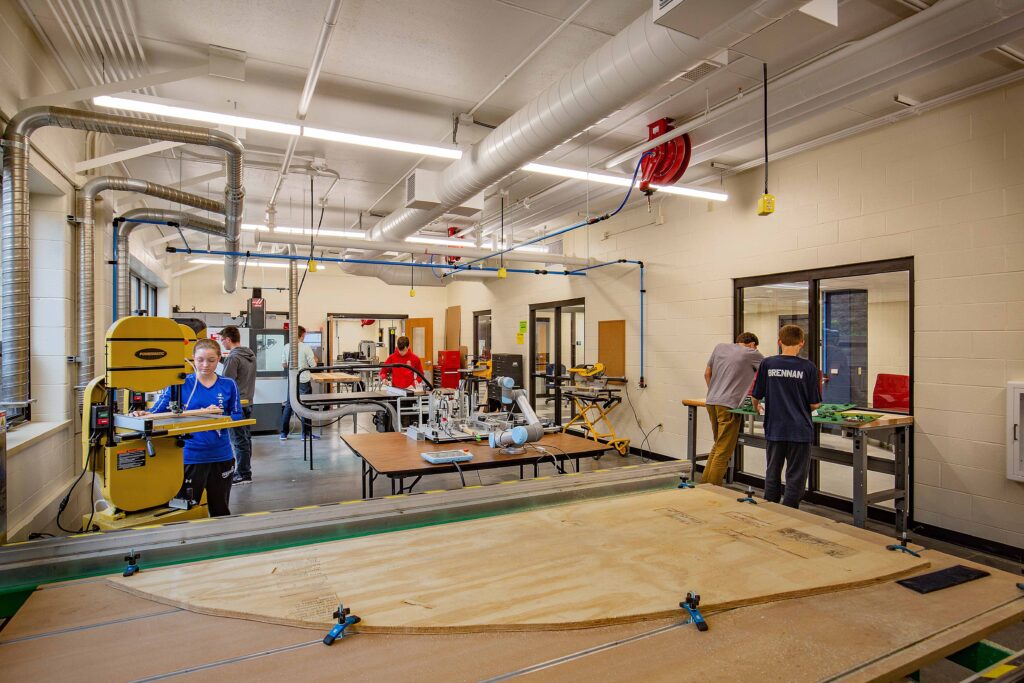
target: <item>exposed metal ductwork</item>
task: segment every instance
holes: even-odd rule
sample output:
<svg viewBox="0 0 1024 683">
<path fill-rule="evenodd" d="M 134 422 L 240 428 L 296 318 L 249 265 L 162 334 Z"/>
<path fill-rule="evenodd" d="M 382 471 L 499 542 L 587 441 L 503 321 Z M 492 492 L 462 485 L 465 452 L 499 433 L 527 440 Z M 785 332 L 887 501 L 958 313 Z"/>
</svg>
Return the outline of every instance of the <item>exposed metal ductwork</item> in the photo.
<svg viewBox="0 0 1024 683">
<path fill-rule="evenodd" d="M 78 237 L 79 264 L 92 263 L 95 237 L 95 205 L 97 196 L 102 192 L 110 190 L 139 193 L 205 210 L 224 213 L 224 204 L 185 192 L 139 179 L 109 176 L 101 176 L 89 180 L 82 188 L 80 196 L 80 225 Z M 79 396 L 94 375 L 95 299 L 94 267 L 80 267 L 78 273 L 78 349 L 79 363 L 78 378 Z M 118 292 L 123 299 L 127 286 Z M 123 243 L 123 253 L 127 257 L 127 244 Z M 226 234 L 226 229 L 221 225 L 221 234 Z M 127 271 L 124 276 L 127 283 Z"/>
<path fill-rule="evenodd" d="M 2 379 L 0 383 L 0 403 L 10 407 L 25 407 L 29 400 L 29 207 L 28 184 L 29 138 L 34 131 L 48 126 L 208 146 L 223 149 L 227 153 L 225 199 L 225 238 L 229 250 L 236 251 L 239 247 L 244 198 L 243 175 L 243 146 L 235 137 L 216 130 L 54 107 L 34 107 L 19 112 L 6 127 L 3 138 L 2 236 L 3 246 L 2 281 L 5 295 L 2 308 L 3 334 Z M 86 236 L 84 223 L 79 245 L 81 270 L 91 273 L 94 268 L 91 231 Z M 237 276 L 237 258 L 225 258 L 224 291 L 234 292 Z"/>
<path fill-rule="evenodd" d="M 1024 6 L 1021 2 L 1000 0 L 943 0 L 905 19 L 770 83 L 771 104 L 769 123 L 773 130 L 785 129 L 895 83 L 909 79 L 972 55 L 997 47 L 1024 32 Z M 610 159 L 605 165 L 609 168 L 639 156 L 642 152 L 688 132 L 699 131 L 699 142 L 694 146 L 691 167 L 761 138 L 764 122 L 759 98 L 747 98 L 733 100 L 700 117 L 679 125 L 668 133 L 640 144 Z"/>
<path fill-rule="evenodd" d="M 315 248 L 353 249 L 408 253 L 429 257 L 433 255 L 439 257 L 440 264 L 446 256 L 473 258 L 487 255 L 491 250 L 476 247 L 467 239 L 467 247 L 461 247 L 405 242 L 393 242 L 371 241 L 355 238 L 331 237 L 315 237 Z M 504 257 L 506 261 L 524 262 L 583 266 L 592 264 L 591 259 L 538 252 L 511 252 Z M 287 244 L 309 247 L 309 240 L 300 235 L 273 233 L 257 233 L 256 239 L 258 243 Z"/>
<path fill-rule="evenodd" d="M 146 208 L 128 210 L 121 216 L 124 220 L 118 228 L 118 276 L 116 285 L 117 297 L 117 318 L 127 317 L 130 313 L 129 289 L 130 283 L 130 257 L 129 246 L 132 232 L 145 221 L 152 222 L 173 222 L 178 224 L 180 228 L 193 230 L 222 238 L 227 234 L 224 225 L 217 221 L 178 211 Z"/>
<path fill-rule="evenodd" d="M 530 162 L 542 156 L 556 146 L 697 63 L 713 57 L 805 4 L 800 0 L 762 0 L 699 40 L 654 24 L 651 11 L 646 12 L 559 80 L 497 127 L 471 151 L 440 174 L 436 190 L 441 202 L 436 209 L 406 209 L 393 213 L 374 227 L 370 234 L 374 240 L 401 241 L 446 212 Z M 351 270 L 360 274 L 375 274 L 373 270 L 360 267 Z"/>
</svg>

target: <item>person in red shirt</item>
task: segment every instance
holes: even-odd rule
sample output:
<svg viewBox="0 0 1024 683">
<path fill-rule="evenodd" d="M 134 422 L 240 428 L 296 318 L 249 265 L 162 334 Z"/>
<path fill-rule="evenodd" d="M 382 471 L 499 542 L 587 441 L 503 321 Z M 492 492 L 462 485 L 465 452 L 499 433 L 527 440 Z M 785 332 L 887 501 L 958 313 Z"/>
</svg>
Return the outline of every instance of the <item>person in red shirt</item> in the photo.
<svg viewBox="0 0 1024 683">
<path fill-rule="evenodd" d="M 409 338 L 403 335 L 397 339 L 397 350 L 386 359 L 385 364 L 399 364 L 406 365 L 423 373 L 422 361 L 409 349 L 410 343 Z M 386 379 L 390 374 L 392 387 L 406 389 L 421 382 L 420 377 L 409 370 L 402 368 L 383 368 L 380 373 L 381 379 Z"/>
</svg>

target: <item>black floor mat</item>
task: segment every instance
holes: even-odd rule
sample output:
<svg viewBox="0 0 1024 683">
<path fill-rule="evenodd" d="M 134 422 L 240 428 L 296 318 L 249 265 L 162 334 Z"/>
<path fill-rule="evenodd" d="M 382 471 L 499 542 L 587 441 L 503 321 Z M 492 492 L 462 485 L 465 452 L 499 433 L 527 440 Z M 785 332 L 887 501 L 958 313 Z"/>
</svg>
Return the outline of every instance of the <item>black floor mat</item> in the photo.
<svg viewBox="0 0 1024 683">
<path fill-rule="evenodd" d="M 991 575 L 989 572 L 961 565 L 956 565 L 945 569 L 905 579 L 898 580 L 897 583 L 920 593 L 928 593 L 944 589 Z"/>
</svg>

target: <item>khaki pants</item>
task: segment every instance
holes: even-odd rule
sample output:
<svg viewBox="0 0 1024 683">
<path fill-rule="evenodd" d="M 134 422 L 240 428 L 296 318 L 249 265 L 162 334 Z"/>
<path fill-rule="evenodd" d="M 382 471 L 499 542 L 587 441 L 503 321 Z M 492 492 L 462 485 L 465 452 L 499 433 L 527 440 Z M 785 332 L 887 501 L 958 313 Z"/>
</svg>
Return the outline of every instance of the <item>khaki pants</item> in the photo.
<svg viewBox="0 0 1024 683">
<path fill-rule="evenodd" d="M 708 405 L 707 409 L 711 420 L 712 432 L 715 442 L 708 456 L 700 483 L 708 483 L 716 485 L 722 484 L 731 459 L 736 447 L 742 423 L 743 416 L 730 412 L 728 406 Z"/>
</svg>

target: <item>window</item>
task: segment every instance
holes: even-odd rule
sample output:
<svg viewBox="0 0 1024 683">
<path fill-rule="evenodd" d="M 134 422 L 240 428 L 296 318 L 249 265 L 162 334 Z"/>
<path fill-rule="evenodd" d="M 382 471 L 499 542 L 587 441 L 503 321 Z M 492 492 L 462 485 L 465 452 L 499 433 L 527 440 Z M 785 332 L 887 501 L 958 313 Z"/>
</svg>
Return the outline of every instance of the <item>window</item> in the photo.
<svg viewBox="0 0 1024 683">
<path fill-rule="evenodd" d="M 853 405 L 857 408 L 909 413 L 912 405 L 912 300 L 913 264 L 909 258 L 735 280 L 735 335 L 746 330 L 757 334 L 763 355 L 778 354 L 777 333 L 782 324 L 797 324 L 804 329 L 807 341 L 801 355 L 815 363 L 820 371 L 823 403 Z M 841 465 L 812 460 L 808 499 L 815 500 L 814 494 L 825 494 L 815 502 L 831 502 L 828 497 L 849 497 L 852 487 L 849 469 Z M 761 449 L 743 448 L 736 462 L 737 479 L 757 483 L 764 475 L 765 455 Z M 837 429 L 822 428 L 820 444 L 847 450 L 851 447 Z M 869 472 L 869 491 L 893 488 L 893 476 Z M 892 459 L 891 453 L 881 444 L 868 444 L 871 455 Z"/>
<path fill-rule="evenodd" d="M 145 280 L 133 271 L 130 275 L 129 292 L 129 310 L 132 315 L 141 315 L 156 316 L 158 309 L 158 288 Z"/>
</svg>

